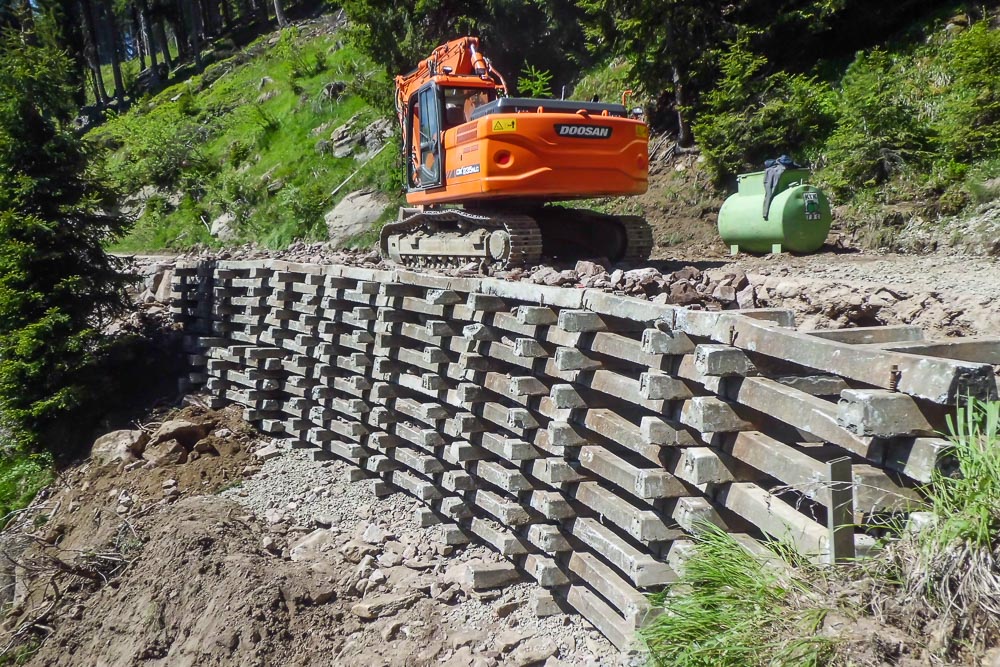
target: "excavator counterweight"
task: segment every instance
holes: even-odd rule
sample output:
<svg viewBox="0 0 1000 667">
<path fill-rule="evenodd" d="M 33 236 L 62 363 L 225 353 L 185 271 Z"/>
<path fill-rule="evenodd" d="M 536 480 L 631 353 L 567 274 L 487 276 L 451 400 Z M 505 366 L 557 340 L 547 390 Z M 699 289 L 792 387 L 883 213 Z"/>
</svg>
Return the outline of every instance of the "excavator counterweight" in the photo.
<svg viewBox="0 0 1000 667">
<path fill-rule="evenodd" d="M 648 128 L 621 104 L 508 97 L 505 80 L 479 51 L 476 37 L 463 37 L 438 47 L 410 73 L 396 77 L 396 110 L 401 129 L 407 207 L 402 209 L 398 220 L 383 227 L 379 245 L 384 258 L 409 266 L 450 266 L 476 262 L 504 266 L 531 265 L 544 255 L 560 258 L 607 256 L 611 261 L 646 259 L 653 244 L 649 227 L 642 218 L 610 216 L 565 208 L 552 203 L 599 197 L 640 194 L 646 191 L 648 175 Z"/>
</svg>

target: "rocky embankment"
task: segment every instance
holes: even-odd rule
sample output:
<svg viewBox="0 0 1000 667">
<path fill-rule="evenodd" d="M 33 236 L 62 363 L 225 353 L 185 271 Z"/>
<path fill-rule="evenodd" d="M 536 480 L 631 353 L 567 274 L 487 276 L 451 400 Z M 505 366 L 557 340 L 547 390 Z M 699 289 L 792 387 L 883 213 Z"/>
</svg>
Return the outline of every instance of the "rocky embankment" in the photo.
<svg viewBox="0 0 1000 667">
<path fill-rule="evenodd" d="M 572 289 L 600 289 L 660 303 L 711 310 L 771 307 L 792 309 L 796 314 L 799 327 L 807 330 L 909 323 L 923 328 L 929 336 L 990 336 L 1000 329 L 1000 263 L 995 259 L 940 255 L 925 256 L 853 253 L 821 253 L 809 256 L 782 255 L 762 257 L 742 256 L 733 261 L 699 261 L 693 258 L 654 261 L 642 266 L 612 265 L 602 260 L 580 261 L 573 264 L 551 264 L 507 270 L 482 269 L 477 263 L 454 269 L 421 269 L 461 277 L 487 275 L 504 279 Z M 228 250 L 185 254 L 178 259 L 279 259 L 293 262 L 348 265 L 391 270 L 396 266 L 383 262 L 376 251 L 338 251 L 329 244 L 296 243 L 281 251 L 271 251 L 248 246 Z M 162 285 L 158 296 L 151 287 L 141 297 L 152 303 L 164 295 Z M 157 270 L 155 263 L 145 269 L 154 277 Z"/>
</svg>

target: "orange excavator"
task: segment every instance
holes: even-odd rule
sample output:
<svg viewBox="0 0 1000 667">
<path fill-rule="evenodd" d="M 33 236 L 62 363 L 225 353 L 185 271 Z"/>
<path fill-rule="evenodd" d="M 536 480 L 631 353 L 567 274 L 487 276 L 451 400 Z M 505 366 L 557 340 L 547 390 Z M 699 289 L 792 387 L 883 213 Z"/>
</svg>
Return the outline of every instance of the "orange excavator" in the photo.
<svg viewBox="0 0 1000 667">
<path fill-rule="evenodd" d="M 396 76 L 396 108 L 401 130 L 407 207 L 401 208 L 398 219 L 381 229 L 380 248 L 383 257 L 406 266 L 462 266 L 472 263 L 502 267 L 527 266 L 538 261 L 542 255 L 557 258 L 606 257 L 613 261 L 646 260 L 652 246 L 652 234 L 644 219 L 634 216 L 613 216 L 551 204 L 562 201 L 645 193 L 648 179 L 648 126 L 631 115 L 624 104 L 508 97 L 506 82 L 479 50 L 477 38 L 463 37 L 439 46 L 409 74 Z"/>
</svg>

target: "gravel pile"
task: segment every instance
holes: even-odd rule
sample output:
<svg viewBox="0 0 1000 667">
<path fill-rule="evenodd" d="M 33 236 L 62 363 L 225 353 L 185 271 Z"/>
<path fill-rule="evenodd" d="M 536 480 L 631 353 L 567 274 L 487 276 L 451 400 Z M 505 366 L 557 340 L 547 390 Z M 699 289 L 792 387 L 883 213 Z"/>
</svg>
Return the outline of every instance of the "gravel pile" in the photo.
<svg viewBox="0 0 1000 667">
<path fill-rule="evenodd" d="M 233 500 L 263 519 L 269 534 L 263 538 L 262 547 L 283 559 L 306 562 L 335 553 L 346 559 L 348 570 L 338 570 L 339 585 L 359 599 L 359 614 L 365 614 L 364 602 L 421 586 L 437 604 L 444 639 L 437 660 L 443 664 L 509 664 L 582 665 L 593 667 L 645 664 L 637 653 L 620 654 L 588 621 L 575 614 L 536 615 L 531 598 L 545 591 L 528 580 L 492 590 L 474 590 L 456 583 L 464 567 L 505 562 L 497 553 L 482 545 L 453 546 L 445 544 L 439 527 L 421 528 L 413 511 L 424 505 L 401 492 L 377 498 L 369 482 L 349 482 L 350 465 L 339 460 L 315 462 L 310 450 L 288 449 L 281 440 L 274 440 L 259 451 L 263 460 L 246 468 L 244 480 L 219 494 L 224 498 Z M 423 621 L 419 607 L 401 609 L 382 630 L 391 636 Z M 530 660 L 543 654 L 540 662 Z"/>
<path fill-rule="evenodd" d="M 665 272 L 649 266 L 636 268 L 623 264 L 612 265 L 603 259 L 582 260 L 567 266 L 546 264 L 504 270 L 472 263 L 460 268 L 426 269 L 412 269 L 421 272 L 460 277 L 488 277 L 557 287 L 599 289 L 662 303 L 715 310 L 742 307 L 753 307 L 753 291 L 748 289 L 746 273 L 739 269 L 720 271 L 704 271 L 691 266 Z M 177 260 L 234 261 L 276 259 L 297 263 L 336 264 L 386 270 L 398 268 L 395 264 L 383 261 L 377 252 L 372 250 L 339 250 L 326 243 L 309 244 L 297 242 L 282 250 L 268 250 L 249 245 L 225 250 L 194 252 L 179 256 Z"/>
</svg>

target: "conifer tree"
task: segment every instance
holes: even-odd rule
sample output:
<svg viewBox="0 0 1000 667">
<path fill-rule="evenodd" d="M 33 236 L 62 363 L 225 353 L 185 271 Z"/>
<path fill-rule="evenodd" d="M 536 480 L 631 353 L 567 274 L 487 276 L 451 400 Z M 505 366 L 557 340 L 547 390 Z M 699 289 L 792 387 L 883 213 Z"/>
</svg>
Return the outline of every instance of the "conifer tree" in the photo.
<svg viewBox="0 0 1000 667">
<path fill-rule="evenodd" d="M 87 406 L 90 376 L 106 342 L 101 326 L 126 308 L 125 287 L 130 278 L 122 272 L 122 261 L 105 253 L 104 245 L 125 231 L 124 220 L 103 211 L 111 196 L 88 172 L 86 151 L 65 123 L 74 109 L 68 74 L 73 64 L 41 29 L 31 35 L 23 28 L 8 28 L 0 37 L 0 420 L 7 439 L 20 447 L 38 447 L 42 433 L 56 419 Z"/>
</svg>

